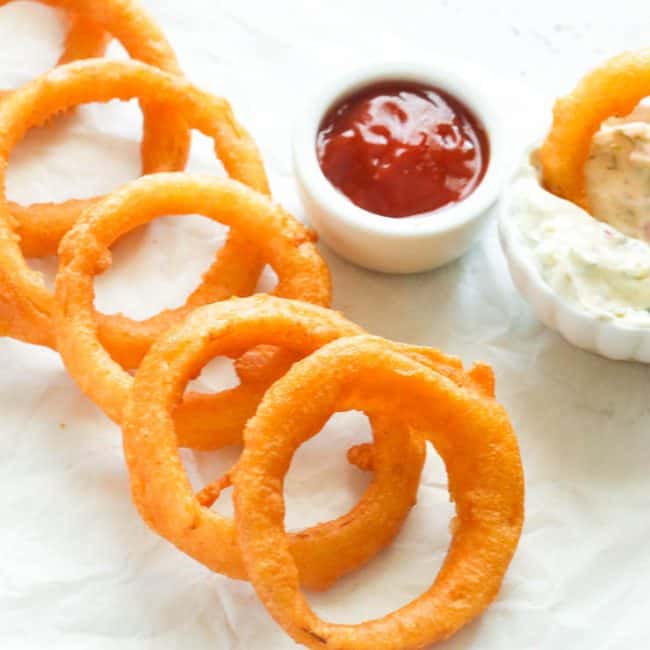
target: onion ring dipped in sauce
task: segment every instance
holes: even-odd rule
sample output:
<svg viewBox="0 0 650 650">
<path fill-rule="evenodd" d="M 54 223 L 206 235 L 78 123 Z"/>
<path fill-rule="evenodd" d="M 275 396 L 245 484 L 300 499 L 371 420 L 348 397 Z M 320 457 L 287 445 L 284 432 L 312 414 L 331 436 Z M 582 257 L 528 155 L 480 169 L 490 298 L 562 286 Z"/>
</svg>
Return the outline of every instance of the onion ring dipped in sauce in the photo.
<svg viewBox="0 0 650 650">
<path fill-rule="evenodd" d="M 636 327 L 650 327 L 650 144 L 650 111 L 643 101 L 650 93 L 650 52 L 649 48 L 615 56 L 588 73 L 567 96 L 558 99 L 554 107 L 552 126 L 544 142 L 529 160 L 524 160 L 512 182 L 510 218 L 517 223 L 524 243 L 546 283 L 566 300 L 599 319 Z"/>
</svg>

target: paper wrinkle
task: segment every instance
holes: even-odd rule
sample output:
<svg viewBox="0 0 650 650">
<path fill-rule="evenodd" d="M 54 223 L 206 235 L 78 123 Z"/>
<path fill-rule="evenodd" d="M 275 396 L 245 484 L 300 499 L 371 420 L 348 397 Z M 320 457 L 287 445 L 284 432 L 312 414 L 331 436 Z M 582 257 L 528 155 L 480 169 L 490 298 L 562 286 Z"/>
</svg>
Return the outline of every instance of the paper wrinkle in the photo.
<svg viewBox="0 0 650 650">
<path fill-rule="evenodd" d="M 538 323 L 513 286 L 491 222 L 482 241 L 465 258 L 435 272 L 402 277 L 382 275 L 356 268 L 321 246 L 333 272 L 335 307 L 373 333 L 408 342 L 435 346 L 470 363 L 480 359 L 495 366 L 498 399 L 507 407 L 520 441 L 527 479 L 527 519 L 521 543 L 498 599 L 484 615 L 437 649 L 444 650 L 556 650 L 646 649 L 650 640 L 647 593 L 650 582 L 650 447 L 648 440 L 650 368 L 636 364 L 612 362 L 578 350 Z M 54 353 L 2 338 L 0 352 L 0 645 L 8 650 L 151 650 L 287 650 L 296 646 L 270 618 L 248 584 L 215 575 L 148 530 L 132 505 L 118 430 L 78 390 Z M 310 91 L 351 64 L 411 57 L 434 61 L 428 20 L 394 29 L 402 5 L 375 2 L 371 13 L 349 2 L 326 9 L 314 2 L 265 3 L 249 1 L 226 7 L 212 0 L 146 3 L 170 38 L 189 77 L 209 91 L 226 96 L 263 151 L 276 199 L 297 216 L 303 216 L 291 170 L 290 138 L 295 112 Z M 32 135 L 10 161 L 9 195 L 25 200 L 86 196 L 109 189 L 139 174 L 140 113 L 132 106 L 125 110 L 113 106 L 92 108 Z M 324 594 L 309 594 L 316 611 L 334 621 L 353 622 L 386 613 L 426 590 L 444 557 L 452 513 L 439 460 L 430 453 L 417 503 L 395 543 L 370 564 Z M 119 245 L 112 273 L 98 280 L 102 307 L 144 315 L 182 301 L 207 265 L 221 239 L 178 219 L 135 233 L 133 242 L 150 241 L 151 247 Z M 344 460 L 346 448 L 369 437 L 357 415 L 342 415 L 300 453 L 287 482 L 289 527 L 329 519 L 352 505 L 369 478 Z M 0 31 L 8 50 L 0 71 L 0 87 L 24 80 L 56 59 L 55 45 L 63 33 L 58 23 L 45 30 L 40 9 L 28 3 L 0 9 Z M 522 86 L 489 77 L 490 93 L 508 111 L 514 161 L 551 104 Z M 214 454 L 182 453 L 197 488 L 229 468 L 239 455 L 236 448 Z M 192 170 L 218 171 L 209 141 L 193 148 Z M 217 388 L 218 369 L 202 379 L 204 387 Z M 366 25 L 360 33 L 343 20 L 343 14 Z M 229 513 L 229 492 L 217 506 Z M 21 46 L 26 67 L 16 68 Z M 225 365 L 223 373 L 232 382 L 232 369 Z M 143 289 L 142 271 L 150 275 Z"/>
</svg>

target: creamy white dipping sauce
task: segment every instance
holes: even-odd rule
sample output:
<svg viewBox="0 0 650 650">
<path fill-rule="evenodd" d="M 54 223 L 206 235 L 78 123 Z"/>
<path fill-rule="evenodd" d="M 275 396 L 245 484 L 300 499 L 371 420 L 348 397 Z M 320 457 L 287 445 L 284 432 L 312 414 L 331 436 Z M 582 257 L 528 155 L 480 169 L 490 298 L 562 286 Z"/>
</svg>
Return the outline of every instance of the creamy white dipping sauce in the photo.
<svg viewBox="0 0 650 650">
<path fill-rule="evenodd" d="M 633 326 L 650 327 L 650 247 L 646 242 L 624 235 L 609 224 L 596 220 L 581 208 L 546 191 L 540 184 L 538 170 L 526 157 L 512 183 L 509 194 L 510 203 L 507 217 L 517 224 L 520 244 L 526 247 L 546 283 L 565 299 L 597 317 Z"/>
<path fill-rule="evenodd" d="M 612 225 L 625 235 L 650 241 L 650 107 L 641 103 L 628 117 L 607 119 L 593 138 L 590 156 L 585 166 L 587 201 L 592 215 Z"/>
</svg>

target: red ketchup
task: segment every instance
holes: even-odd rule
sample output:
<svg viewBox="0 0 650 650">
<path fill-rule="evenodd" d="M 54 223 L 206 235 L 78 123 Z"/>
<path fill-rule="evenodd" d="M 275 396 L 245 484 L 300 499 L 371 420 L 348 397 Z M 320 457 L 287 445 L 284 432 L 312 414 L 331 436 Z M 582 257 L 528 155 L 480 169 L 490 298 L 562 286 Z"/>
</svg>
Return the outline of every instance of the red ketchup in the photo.
<svg viewBox="0 0 650 650">
<path fill-rule="evenodd" d="M 358 206 L 376 214 L 391 217 L 406 217 L 434 210 L 464 199 L 477 187 L 484 175 L 489 161 L 489 144 L 485 131 L 470 110 L 450 95 L 438 89 L 412 82 L 386 82 L 368 86 L 347 97 L 328 111 L 320 126 L 317 138 L 317 153 L 322 171 L 332 184 Z"/>
</svg>

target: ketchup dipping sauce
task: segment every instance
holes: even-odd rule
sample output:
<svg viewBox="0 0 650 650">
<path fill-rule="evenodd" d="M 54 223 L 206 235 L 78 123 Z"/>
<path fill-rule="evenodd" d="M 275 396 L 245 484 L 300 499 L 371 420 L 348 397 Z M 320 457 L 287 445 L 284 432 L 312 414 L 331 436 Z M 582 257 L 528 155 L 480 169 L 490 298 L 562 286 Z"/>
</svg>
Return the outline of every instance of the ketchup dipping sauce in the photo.
<svg viewBox="0 0 650 650">
<path fill-rule="evenodd" d="M 474 191 L 484 176 L 489 160 L 489 145 L 486 132 L 471 111 L 459 101 L 442 90 L 419 83 L 394 81 L 372 84 L 346 97 L 327 112 L 320 125 L 316 144 L 317 154 L 321 169 L 330 182 L 356 205 L 370 212 L 387 217 L 407 217 L 424 213 L 461 201 Z"/>
</svg>

